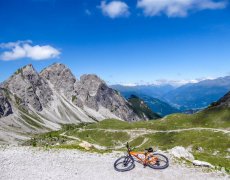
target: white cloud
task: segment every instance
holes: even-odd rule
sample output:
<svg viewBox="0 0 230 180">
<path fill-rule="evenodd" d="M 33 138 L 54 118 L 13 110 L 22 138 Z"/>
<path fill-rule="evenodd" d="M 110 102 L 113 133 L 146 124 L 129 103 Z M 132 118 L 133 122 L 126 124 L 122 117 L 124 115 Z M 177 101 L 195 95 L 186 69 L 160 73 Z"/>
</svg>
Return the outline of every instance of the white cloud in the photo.
<svg viewBox="0 0 230 180">
<path fill-rule="evenodd" d="M 158 85 L 162 85 L 169 84 L 176 87 L 191 83 L 197 83 L 201 81 L 208 80 L 212 80 L 216 78 L 210 77 L 200 77 L 202 78 L 192 79 L 187 79 L 175 80 L 161 79 L 155 80 L 152 84 Z"/>
<path fill-rule="evenodd" d="M 196 11 L 208 9 L 210 10 L 215 9 L 222 9 L 226 7 L 227 5 L 227 0 L 216 1 L 212 0 L 138 0 L 137 7 L 143 9 L 145 15 L 148 16 L 154 16 L 158 15 L 165 14 L 169 17 L 183 17 L 187 16 L 190 11 Z"/>
<path fill-rule="evenodd" d="M 130 12 L 129 14 L 129 8 L 127 4 L 121 1 L 112 1 L 108 3 L 107 3 L 104 1 L 102 1 L 100 6 L 99 7 L 102 11 L 105 16 L 109 16 L 110 18 L 125 17 L 129 16 Z"/>
<path fill-rule="evenodd" d="M 2 54 L 0 54 L 0 59 L 3 60 L 7 61 L 20 59 L 23 58 L 29 58 L 33 60 L 42 60 L 54 58 L 58 57 L 60 55 L 60 51 L 49 45 L 39 46 L 41 45 L 34 45 L 33 46 L 32 41 L 28 40 L 29 41 L 21 41 L 5 43 L 0 44 L 0 48 L 3 49 L 9 49 L 6 51 L 2 52 Z"/>
<path fill-rule="evenodd" d="M 197 83 L 201 81 L 208 80 L 212 80 L 217 78 L 209 77 L 201 77 L 203 78 L 191 79 L 187 79 L 175 80 L 163 79 L 159 79 L 149 82 L 144 81 L 142 80 L 138 82 L 133 83 L 121 82 L 117 82 L 112 84 L 120 84 L 120 85 L 132 87 L 144 85 L 145 86 L 158 86 L 167 85 L 171 85 L 175 87 L 178 87 L 186 84 L 193 83 Z"/>
<path fill-rule="evenodd" d="M 156 85 L 162 85 L 169 84 L 176 87 L 190 83 L 197 83 L 201 81 L 201 79 L 197 80 L 199 79 L 184 80 L 186 79 L 178 80 L 172 80 L 160 79 L 158 80 L 157 80 L 153 83 Z M 203 78 L 202 80 L 204 80 Z"/>
<path fill-rule="evenodd" d="M 134 87 L 138 85 L 137 83 L 122 83 L 121 85 L 129 87 Z"/>
</svg>

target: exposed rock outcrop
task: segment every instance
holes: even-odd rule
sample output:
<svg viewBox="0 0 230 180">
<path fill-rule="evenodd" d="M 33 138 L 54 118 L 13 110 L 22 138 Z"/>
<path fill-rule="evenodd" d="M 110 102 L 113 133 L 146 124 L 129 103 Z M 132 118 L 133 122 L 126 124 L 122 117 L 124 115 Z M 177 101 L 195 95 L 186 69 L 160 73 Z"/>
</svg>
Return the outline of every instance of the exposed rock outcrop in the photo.
<svg viewBox="0 0 230 180">
<path fill-rule="evenodd" d="M 0 117 L 4 117 L 9 115 L 13 113 L 12 109 L 11 104 L 10 104 L 8 99 L 6 90 L 0 88 Z"/>
<path fill-rule="evenodd" d="M 63 95 L 67 97 L 70 100 L 74 91 L 74 85 L 77 81 L 77 80 L 72 73 L 69 68 L 68 69 L 65 65 L 58 63 L 56 63 L 44 69 L 40 74 L 41 77 L 49 81 L 53 86 L 53 88 Z"/>
<path fill-rule="evenodd" d="M 135 114 L 133 110 L 125 99 L 116 91 L 108 87 L 105 82 L 101 80 L 98 76 L 94 75 L 84 75 L 80 78 L 80 82 L 76 83 L 75 90 L 76 101 L 76 105 L 80 104 L 80 108 L 83 104 L 84 105 L 97 111 L 99 111 L 101 106 L 107 109 L 118 117 L 125 120 L 130 121 L 140 120 L 140 116 L 139 118 L 137 114 Z"/>
<path fill-rule="evenodd" d="M 3 83 L 4 88 L 10 91 L 14 95 L 16 99 L 20 100 L 21 101 L 17 101 L 18 105 L 24 106 L 24 108 L 28 109 L 29 107 L 30 106 L 37 111 L 42 111 L 44 107 L 47 107 L 49 103 L 52 99 L 52 91 L 47 82 L 42 78 L 39 75 L 35 70 L 32 65 L 28 65 L 16 71 L 14 75 L 11 76 L 8 80 Z"/>
<path fill-rule="evenodd" d="M 141 119 L 138 116 L 129 105 L 127 101 L 114 90 L 108 87 L 105 82 L 95 75 L 84 75 L 80 78 L 79 82 L 72 73 L 69 68 L 62 64 L 56 63 L 43 70 L 40 74 L 40 76 L 48 81 L 52 85 L 55 90 L 74 104 L 83 110 L 85 106 L 96 111 L 96 112 L 103 113 L 103 108 L 107 109 L 111 114 L 113 114 L 119 118 L 129 121 L 136 121 Z"/>
<path fill-rule="evenodd" d="M 230 92 L 226 94 L 226 95 L 216 102 L 212 104 L 212 106 L 223 107 L 230 107 Z"/>
</svg>

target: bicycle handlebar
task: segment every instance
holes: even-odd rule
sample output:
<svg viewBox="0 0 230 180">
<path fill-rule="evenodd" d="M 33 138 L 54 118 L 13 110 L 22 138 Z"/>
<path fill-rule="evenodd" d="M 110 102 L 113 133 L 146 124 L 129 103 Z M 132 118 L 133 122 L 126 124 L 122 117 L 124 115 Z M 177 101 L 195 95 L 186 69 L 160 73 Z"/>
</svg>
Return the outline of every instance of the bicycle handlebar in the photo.
<svg viewBox="0 0 230 180">
<path fill-rule="evenodd" d="M 130 147 L 129 143 L 127 142 L 126 146 L 129 151 L 133 151 L 132 150 L 136 149 L 136 147 Z"/>
</svg>

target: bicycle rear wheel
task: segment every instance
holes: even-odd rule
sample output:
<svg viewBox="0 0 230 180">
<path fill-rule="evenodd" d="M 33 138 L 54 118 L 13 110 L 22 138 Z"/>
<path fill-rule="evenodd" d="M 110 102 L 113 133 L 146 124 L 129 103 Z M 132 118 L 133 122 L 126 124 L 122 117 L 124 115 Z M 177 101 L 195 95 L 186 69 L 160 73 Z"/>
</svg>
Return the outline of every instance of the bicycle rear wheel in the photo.
<svg viewBox="0 0 230 180">
<path fill-rule="evenodd" d="M 120 158 L 115 161 L 114 166 L 115 170 L 121 172 L 129 171 L 133 169 L 135 167 L 134 160 L 132 156 L 127 155 L 127 156 L 120 157 Z"/>
<path fill-rule="evenodd" d="M 153 154 L 149 156 L 148 160 L 149 160 L 148 166 L 151 168 L 156 169 L 164 169 L 168 167 L 169 166 L 169 162 L 168 158 L 164 155 L 157 153 L 153 153 Z"/>
</svg>

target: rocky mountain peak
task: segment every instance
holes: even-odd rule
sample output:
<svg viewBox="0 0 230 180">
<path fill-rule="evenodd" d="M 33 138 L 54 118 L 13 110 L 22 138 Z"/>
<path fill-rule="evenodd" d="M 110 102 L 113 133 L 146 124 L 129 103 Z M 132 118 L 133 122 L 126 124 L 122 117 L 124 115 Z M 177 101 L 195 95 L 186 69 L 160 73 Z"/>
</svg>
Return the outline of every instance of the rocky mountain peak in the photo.
<svg viewBox="0 0 230 180">
<path fill-rule="evenodd" d="M 56 63 L 44 69 L 40 74 L 41 78 L 42 77 L 48 81 L 53 85 L 54 89 L 66 96 L 69 99 L 71 99 L 73 91 L 74 91 L 74 84 L 75 84 L 77 80 L 69 68 L 67 68 L 64 64 Z"/>
<path fill-rule="evenodd" d="M 38 73 L 31 64 L 19 69 L 7 80 L 1 85 L 1 88 L 6 89 L 12 96 L 11 100 L 7 99 L 6 95 L 0 94 L 1 107 L 1 114 L 6 111 L 11 102 L 16 109 L 22 107 L 27 110 L 33 112 L 42 112 L 44 111 L 50 113 L 50 117 L 61 115 L 61 121 L 66 120 L 73 120 L 72 117 L 74 117 L 78 120 L 81 120 L 81 118 L 90 120 L 94 119 L 99 120 L 106 118 L 117 118 L 129 121 L 137 121 L 142 119 L 134 110 L 126 99 L 125 99 L 115 90 L 107 86 L 105 82 L 96 75 L 92 74 L 87 74 L 80 77 L 80 80 L 77 80 L 69 68 L 60 63 L 55 63 Z M 58 114 L 53 114 L 54 110 Z M 143 116 L 145 120 L 148 118 Z"/>
<path fill-rule="evenodd" d="M 105 85 L 107 84 L 96 75 L 92 74 L 88 74 L 86 75 L 82 75 L 80 79 L 80 83 L 81 83 L 83 87 L 87 88 L 90 94 L 90 96 L 93 96 L 96 92 L 97 94 L 97 92 L 100 87 L 100 86 Z"/>
<path fill-rule="evenodd" d="M 52 75 L 55 76 L 53 75 L 57 76 L 61 76 L 62 71 L 66 69 L 70 71 L 64 64 L 59 63 L 55 63 L 43 69 L 40 73 L 40 75 L 44 75 L 45 76 L 46 74 L 46 78 L 49 80 L 51 77 L 52 79 Z"/>
<path fill-rule="evenodd" d="M 8 86 L 6 85 L 10 83 L 10 82 L 18 80 L 19 82 L 24 81 L 26 81 L 33 84 L 36 84 L 38 79 L 39 79 L 39 76 L 37 72 L 34 68 L 32 64 L 30 64 L 25 66 L 21 68 L 20 68 L 16 71 L 14 73 L 10 78 L 2 83 L 2 86 Z"/>
<path fill-rule="evenodd" d="M 130 108 L 129 104 L 117 91 L 113 89 L 108 87 L 104 81 L 100 79 L 97 75 L 89 74 L 81 76 L 80 81 L 81 82 L 76 83 L 75 89 L 75 93 L 76 99 L 74 103 L 79 106 L 79 104 L 81 108 L 84 105 L 99 112 L 102 108 L 107 109 L 113 114 L 120 118 L 120 119 L 124 119 L 128 121 L 135 121 L 140 120 L 140 116 L 139 118 L 137 114 L 135 114 L 132 108 Z"/>
<path fill-rule="evenodd" d="M 84 82 L 89 81 L 87 82 L 91 81 L 92 82 L 105 83 L 101 78 L 94 74 L 84 74 L 86 75 L 82 75 L 80 78 L 81 82 Z"/>
<path fill-rule="evenodd" d="M 47 106 L 49 101 L 51 101 L 52 97 L 52 92 L 47 83 L 44 79 L 40 77 L 38 73 L 31 64 L 29 64 L 17 70 L 9 79 L 4 82 L 2 86 L 13 94 L 15 98 L 20 99 L 20 104 L 17 105 L 22 106 L 27 110 L 29 106 L 33 107 L 36 111 L 42 111 L 43 107 Z"/>
<path fill-rule="evenodd" d="M 32 64 L 27 64 L 29 65 L 26 65 L 21 69 L 25 70 L 36 71 L 33 66 Z"/>
<path fill-rule="evenodd" d="M 27 81 L 33 85 L 33 86 L 37 86 L 39 82 L 40 78 L 38 72 L 34 69 L 33 65 L 29 64 L 30 65 L 25 66 L 20 70 L 22 71 L 21 74 L 22 78 L 26 81 Z"/>
</svg>

